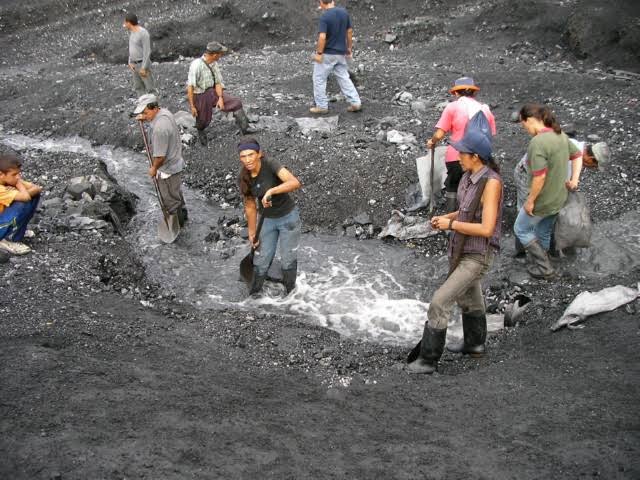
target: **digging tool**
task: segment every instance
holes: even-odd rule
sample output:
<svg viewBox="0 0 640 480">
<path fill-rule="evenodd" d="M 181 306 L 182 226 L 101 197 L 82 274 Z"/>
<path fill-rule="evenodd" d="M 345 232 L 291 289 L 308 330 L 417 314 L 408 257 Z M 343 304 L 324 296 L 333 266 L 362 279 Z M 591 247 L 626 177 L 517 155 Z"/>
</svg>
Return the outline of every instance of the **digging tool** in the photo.
<svg viewBox="0 0 640 480">
<path fill-rule="evenodd" d="M 253 281 L 253 277 L 254 273 L 253 268 L 253 262 L 254 254 L 257 248 L 252 245 L 250 253 L 243 258 L 240 264 L 240 275 L 243 280 L 249 285 L 251 285 Z M 260 216 L 256 230 L 255 239 L 259 239 L 260 232 L 263 224 L 264 218 L 264 214 Z"/>
<path fill-rule="evenodd" d="M 180 226 L 178 216 L 175 214 L 170 214 L 166 209 L 158 185 L 157 178 L 153 177 L 152 179 L 163 216 L 163 221 L 159 222 L 158 227 L 158 235 L 161 241 L 165 243 L 172 243 L 177 237 L 180 232 Z M 153 165 L 148 138 L 142 122 L 143 121 L 139 120 L 139 125 L 145 145 L 145 148 L 150 166 Z"/>
<path fill-rule="evenodd" d="M 430 196 L 429 213 L 433 212 L 434 206 L 434 200 L 435 196 L 434 191 L 434 170 L 435 146 L 431 146 L 430 159 L 431 166 L 430 171 Z"/>
</svg>

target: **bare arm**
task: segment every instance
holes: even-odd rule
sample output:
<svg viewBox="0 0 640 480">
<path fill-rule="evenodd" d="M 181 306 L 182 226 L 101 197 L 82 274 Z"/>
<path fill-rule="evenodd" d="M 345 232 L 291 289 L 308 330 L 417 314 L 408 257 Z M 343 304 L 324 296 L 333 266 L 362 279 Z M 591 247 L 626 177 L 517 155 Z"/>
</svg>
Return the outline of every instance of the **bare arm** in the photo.
<svg viewBox="0 0 640 480">
<path fill-rule="evenodd" d="M 224 106 L 223 91 L 224 89 L 222 84 L 217 82 L 214 86 L 218 100 L 216 105 L 220 110 L 224 110 Z"/>
<path fill-rule="evenodd" d="M 316 48 L 315 61 L 318 63 L 322 63 L 322 60 L 325 47 L 326 43 L 326 33 L 319 33 Z"/>
<path fill-rule="evenodd" d="M 437 128 L 432 137 L 427 141 L 427 147 L 430 148 L 434 148 L 436 144 L 440 142 L 444 137 L 446 133 L 445 131 L 439 128 Z"/>
<path fill-rule="evenodd" d="M 351 28 L 347 29 L 346 38 L 347 52 L 347 56 L 351 56 L 352 52 L 352 48 L 353 38 L 352 40 L 353 34 L 353 30 L 354 29 Z"/>
<path fill-rule="evenodd" d="M 283 166 L 277 173 L 278 178 L 284 183 L 271 188 L 266 191 L 262 201 L 264 208 L 271 206 L 270 196 L 287 193 L 300 189 L 301 185 L 299 180 L 285 168 Z"/>
<path fill-rule="evenodd" d="M 164 164 L 166 157 L 153 157 L 152 165 L 149 170 L 149 175 L 154 178 L 157 174 L 158 169 Z"/>
<path fill-rule="evenodd" d="M 572 191 L 576 190 L 579 184 L 580 176 L 582 169 L 583 162 L 582 160 L 582 156 L 572 159 L 572 172 L 571 179 L 565 183 L 567 188 Z"/>
<path fill-rule="evenodd" d="M 251 244 L 255 246 L 256 242 L 257 215 L 257 210 L 256 201 L 254 197 L 250 196 L 245 196 L 243 201 L 246 220 L 247 219 L 249 240 Z"/>
<path fill-rule="evenodd" d="M 192 116 L 195 117 L 197 116 L 197 109 L 195 105 L 194 96 L 194 88 L 192 85 L 188 85 L 187 88 L 187 93 L 188 103 L 189 103 Z"/>
<path fill-rule="evenodd" d="M 533 211 L 535 203 L 535 201 L 543 188 L 545 181 L 546 177 L 546 173 L 538 176 L 534 176 L 531 185 L 529 195 L 524 205 L 524 208 L 527 214 L 533 215 Z"/>
</svg>

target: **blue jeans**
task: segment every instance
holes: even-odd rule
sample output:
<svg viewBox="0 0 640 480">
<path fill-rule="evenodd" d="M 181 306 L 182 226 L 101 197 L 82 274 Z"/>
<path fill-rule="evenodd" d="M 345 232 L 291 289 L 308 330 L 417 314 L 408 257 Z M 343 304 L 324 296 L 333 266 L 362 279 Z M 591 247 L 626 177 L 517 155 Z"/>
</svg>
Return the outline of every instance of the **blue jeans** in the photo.
<svg viewBox="0 0 640 480">
<path fill-rule="evenodd" d="M 15 201 L 8 207 L 3 210 L 0 214 L 0 240 L 6 239 L 17 242 L 20 242 L 23 238 L 29 222 L 35 213 L 40 197 L 38 194 L 29 201 Z"/>
<path fill-rule="evenodd" d="M 361 101 L 357 91 L 349 76 L 346 58 L 344 55 L 323 54 L 323 63 L 314 62 L 313 81 L 315 105 L 320 108 L 328 109 L 328 99 L 326 93 L 326 85 L 328 77 L 332 72 L 335 74 L 339 87 L 349 103 L 353 105 L 360 105 Z"/>
<path fill-rule="evenodd" d="M 282 269 L 287 270 L 294 267 L 297 261 L 297 253 L 301 232 L 301 222 L 297 206 L 290 213 L 278 218 L 265 218 L 262 227 L 259 238 L 260 242 L 259 247 L 255 253 L 253 262 L 257 275 L 266 275 L 272 262 L 276 251 L 276 247 L 279 241 L 279 250 L 281 261 Z"/>
<path fill-rule="evenodd" d="M 525 248 L 534 241 L 537 240 L 545 251 L 549 251 L 551 238 L 557 214 L 550 215 L 545 217 L 528 215 L 523 208 L 521 208 L 516 219 L 514 226 L 514 233 L 518 239 Z"/>
</svg>

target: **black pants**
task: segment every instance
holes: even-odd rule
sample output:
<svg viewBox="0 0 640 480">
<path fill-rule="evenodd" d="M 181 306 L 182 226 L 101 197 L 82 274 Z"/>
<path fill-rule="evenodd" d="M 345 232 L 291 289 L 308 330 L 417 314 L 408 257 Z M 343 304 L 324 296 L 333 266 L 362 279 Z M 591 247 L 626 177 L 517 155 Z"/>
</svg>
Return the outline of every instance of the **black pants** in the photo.
<svg viewBox="0 0 640 480">
<path fill-rule="evenodd" d="M 454 161 L 450 162 L 446 162 L 447 176 L 445 182 L 445 186 L 446 192 L 457 193 L 458 186 L 460 181 L 463 174 L 463 171 L 459 161 Z"/>
</svg>

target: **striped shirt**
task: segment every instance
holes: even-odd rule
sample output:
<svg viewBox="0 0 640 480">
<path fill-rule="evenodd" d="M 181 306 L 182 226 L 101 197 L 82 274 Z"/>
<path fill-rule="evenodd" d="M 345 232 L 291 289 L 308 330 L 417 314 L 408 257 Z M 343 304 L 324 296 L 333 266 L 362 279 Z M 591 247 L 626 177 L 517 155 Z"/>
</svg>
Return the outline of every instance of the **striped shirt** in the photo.
<svg viewBox="0 0 640 480">
<path fill-rule="evenodd" d="M 203 56 L 191 62 L 189 69 L 187 82 L 188 86 L 192 86 L 195 94 L 199 94 L 204 93 L 207 89 L 211 88 L 216 84 L 220 84 L 224 88 L 222 76 L 217 62 L 213 62 L 212 64 L 207 64 Z"/>
<path fill-rule="evenodd" d="M 482 205 L 480 204 L 474 216 L 470 209 L 471 205 L 480 185 L 478 183 L 481 178 L 485 176 L 489 179 L 496 179 L 502 183 L 502 180 L 498 173 L 486 166 L 473 174 L 467 171 L 463 175 L 459 184 L 457 194 L 459 202 L 458 216 L 456 220 L 461 222 L 482 223 Z M 501 194 L 499 203 L 495 229 L 491 238 L 476 236 L 467 236 L 462 253 L 475 253 L 484 254 L 490 245 L 496 251 L 500 251 L 501 223 L 503 204 L 503 194 Z M 458 232 L 454 232 L 453 237 L 449 244 L 448 255 L 451 256 L 455 246 L 458 242 L 462 241 L 463 235 Z"/>
</svg>

